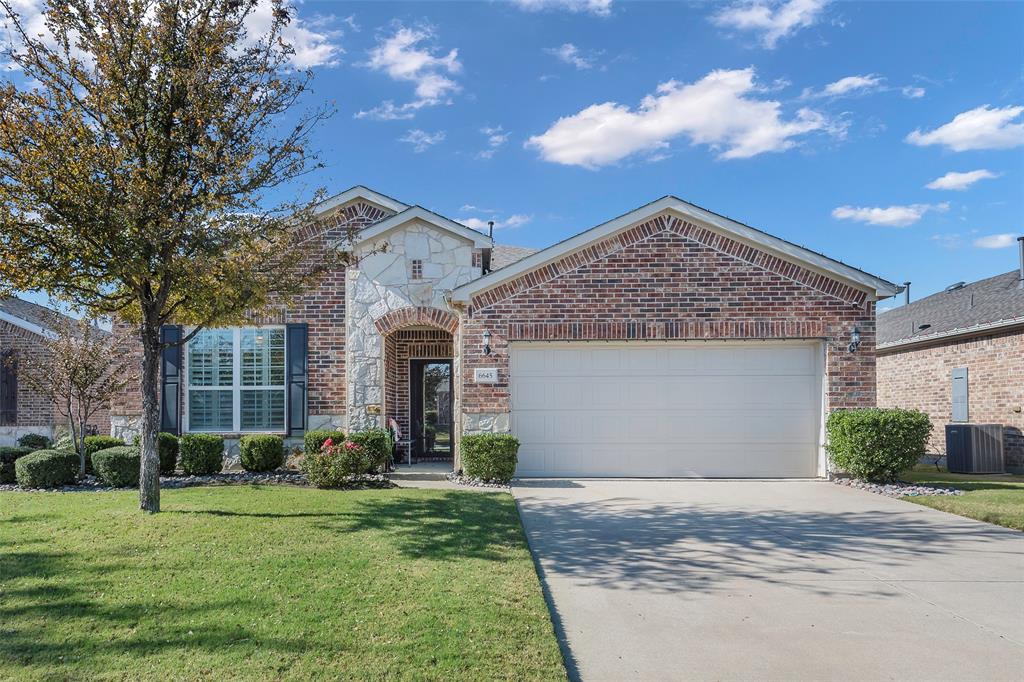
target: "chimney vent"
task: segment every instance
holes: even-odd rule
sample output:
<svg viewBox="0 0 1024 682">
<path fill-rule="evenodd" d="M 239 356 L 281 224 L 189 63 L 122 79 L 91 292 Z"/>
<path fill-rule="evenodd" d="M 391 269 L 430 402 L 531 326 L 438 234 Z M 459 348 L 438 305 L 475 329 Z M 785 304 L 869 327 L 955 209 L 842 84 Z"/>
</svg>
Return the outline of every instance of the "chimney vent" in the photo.
<svg viewBox="0 0 1024 682">
<path fill-rule="evenodd" d="M 910 290 L 911 282 L 907 281 L 902 284 L 904 284 L 905 304 L 909 304 L 911 300 L 910 295 Z"/>
<path fill-rule="evenodd" d="M 1018 286 L 1024 290 L 1024 236 L 1018 237 L 1019 251 L 1019 281 Z"/>
<path fill-rule="evenodd" d="M 493 233 L 494 229 L 495 221 L 491 220 L 489 221 L 488 222 L 488 226 L 489 230 L 488 235 L 492 240 L 493 238 Z"/>
</svg>

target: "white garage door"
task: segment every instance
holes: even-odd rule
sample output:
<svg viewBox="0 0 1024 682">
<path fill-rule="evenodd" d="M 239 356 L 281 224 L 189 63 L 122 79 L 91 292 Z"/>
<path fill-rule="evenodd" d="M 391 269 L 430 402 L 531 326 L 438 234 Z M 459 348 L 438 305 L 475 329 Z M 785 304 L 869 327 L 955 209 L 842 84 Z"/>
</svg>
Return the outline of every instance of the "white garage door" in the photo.
<svg viewBox="0 0 1024 682">
<path fill-rule="evenodd" d="M 512 431 L 520 440 L 518 476 L 763 477 L 809 477 L 818 476 L 818 448 L 822 403 L 821 348 L 818 343 L 795 344 L 754 342 L 672 344 L 640 341 L 618 344 L 598 342 L 569 344 L 517 343 L 511 346 Z"/>
</svg>

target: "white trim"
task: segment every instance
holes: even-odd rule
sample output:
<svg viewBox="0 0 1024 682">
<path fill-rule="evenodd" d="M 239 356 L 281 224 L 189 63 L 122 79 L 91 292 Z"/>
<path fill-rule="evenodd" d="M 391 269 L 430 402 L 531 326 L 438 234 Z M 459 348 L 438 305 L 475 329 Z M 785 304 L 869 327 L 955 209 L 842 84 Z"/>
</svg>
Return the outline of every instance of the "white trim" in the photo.
<svg viewBox="0 0 1024 682">
<path fill-rule="evenodd" d="M 352 246 L 380 236 L 411 221 L 418 220 L 429 224 L 439 229 L 456 235 L 472 242 L 475 248 L 489 248 L 493 247 L 493 241 L 490 237 L 468 227 L 432 212 L 419 206 L 413 206 L 397 214 L 361 230 L 356 237 L 354 244 L 338 244 L 343 248 Z"/>
<path fill-rule="evenodd" d="M 13 315 L 0 309 L 0 320 L 8 323 L 48 339 L 53 340 L 57 338 L 57 334 L 50 330 L 20 317 Z"/>
<path fill-rule="evenodd" d="M 913 337 L 877 345 L 875 350 L 885 350 L 922 344 L 937 340 L 942 340 L 967 335 L 974 335 L 980 332 L 994 331 L 1013 327 L 1024 324 L 1024 316 L 945 331 L 931 334 Z"/>
<path fill-rule="evenodd" d="M 902 291 L 902 287 L 766 233 L 713 213 L 672 196 L 667 196 L 522 259 L 513 264 L 457 288 L 453 292 L 453 300 L 467 303 L 472 296 L 545 265 L 592 243 L 608 237 L 635 224 L 643 222 L 663 212 L 670 211 L 687 220 L 768 251 L 788 261 L 795 261 L 820 273 L 839 278 L 857 288 L 867 292 L 880 299 L 893 296 Z"/>
<path fill-rule="evenodd" d="M 314 210 L 314 215 L 321 215 L 356 199 L 360 199 L 398 213 L 410 207 L 409 206 L 392 198 L 361 185 L 357 185 L 325 200 L 316 206 Z"/>
<path fill-rule="evenodd" d="M 190 341 L 183 346 L 182 361 L 184 396 L 182 403 L 182 433 L 240 434 L 257 433 L 283 433 L 287 432 L 288 406 L 288 387 L 287 382 L 288 352 L 287 329 L 284 325 L 256 325 L 241 327 L 216 328 L 209 331 L 227 330 L 232 332 L 232 384 L 228 386 L 190 386 L 189 351 Z M 241 331 L 252 329 L 281 330 L 284 334 L 284 354 L 285 382 L 281 385 L 255 386 L 244 386 L 241 382 Z M 279 430 L 250 430 L 241 428 L 241 392 L 247 390 L 279 390 L 284 392 L 283 427 Z M 192 390 L 201 391 L 230 391 L 232 395 L 232 428 L 228 430 L 190 430 L 189 425 L 189 412 L 190 394 Z"/>
</svg>

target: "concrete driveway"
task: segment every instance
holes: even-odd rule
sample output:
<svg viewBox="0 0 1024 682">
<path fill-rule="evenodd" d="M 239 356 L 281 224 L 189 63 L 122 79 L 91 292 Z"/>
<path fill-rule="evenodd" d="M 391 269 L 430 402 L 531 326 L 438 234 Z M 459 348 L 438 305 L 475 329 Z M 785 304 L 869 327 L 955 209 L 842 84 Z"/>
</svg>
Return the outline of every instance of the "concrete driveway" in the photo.
<svg viewBox="0 0 1024 682">
<path fill-rule="evenodd" d="M 529 541 L 539 565 L 572 677 L 593 680 L 1024 680 L 1024 534 L 826 482 L 579 480 L 526 480 L 513 485 Z"/>
</svg>

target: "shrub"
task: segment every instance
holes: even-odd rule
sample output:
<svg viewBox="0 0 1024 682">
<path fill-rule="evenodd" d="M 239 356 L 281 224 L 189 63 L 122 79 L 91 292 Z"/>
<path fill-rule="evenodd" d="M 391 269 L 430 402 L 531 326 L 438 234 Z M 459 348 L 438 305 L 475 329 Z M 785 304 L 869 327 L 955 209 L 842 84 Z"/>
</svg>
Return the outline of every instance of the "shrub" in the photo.
<svg viewBox="0 0 1024 682">
<path fill-rule="evenodd" d="M 33 452 L 33 448 L 29 447 L 10 446 L 0 447 L 0 484 L 8 484 L 16 482 L 15 469 L 15 462 L 20 458 Z"/>
<path fill-rule="evenodd" d="M 513 477 L 517 464 L 517 456 L 520 442 L 510 434 L 474 434 L 465 436 L 461 440 L 461 455 L 464 472 L 467 476 L 485 481 L 506 483 Z"/>
<path fill-rule="evenodd" d="M 197 433 L 183 435 L 180 440 L 180 465 L 186 475 L 207 475 L 220 472 L 223 468 L 224 440 L 220 435 Z"/>
<path fill-rule="evenodd" d="M 47 449 L 51 447 L 51 440 L 46 436 L 39 434 L 31 433 L 22 436 L 17 440 L 18 446 L 30 448 L 34 451 L 39 450 Z"/>
<path fill-rule="evenodd" d="M 157 445 L 160 463 L 159 468 L 160 474 L 165 475 L 173 475 L 176 469 L 179 450 L 179 438 L 172 433 L 160 432 L 157 437 Z M 132 445 L 138 448 L 141 443 L 141 435 L 135 435 L 132 440 Z"/>
<path fill-rule="evenodd" d="M 368 474 L 381 470 L 392 456 L 393 448 L 393 440 L 389 431 L 377 428 L 359 432 L 350 433 L 347 439 L 365 448 L 362 454 L 363 459 L 357 475 Z"/>
<path fill-rule="evenodd" d="M 93 465 L 97 475 L 103 482 L 112 487 L 133 487 L 138 486 L 140 474 L 140 454 L 138 448 L 134 446 L 117 446 L 96 452 L 92 456 Z"/>
<path fill-rule="evenodd" d="M 51 450 L 39 450 L 17 459 L 15 463 L 16 479 L 19 486 L 34 488 L 54 488 L 75 482 L 79 467 L 79 458 L 77 454 L 63 451 Z"/>
<path fill-rule="evenodd" d="M 127 445 L 122 439 L 103 435 L 96 435 L 94 436 L 86 436 L 83 441 L 85 455 L 86 473 L 93 473 L 94 469 L 92 461 L 92 455 L 99 451 L 119 446 Z"/>
<path fill-rule="evenodd" d="M 311 485 L 322 488 L 341 487 L 379 467 L 381 442 L 377 433 L 363 432 L 364 439 L 368 444 L 357 443 L 355 438 L 336 443 L 331 440 L 326 441 L 320 452 L 307 454 L 303 461 L 302 467 Z"/>
<path fill-rule="evenodd" d="M 67 451 L 71 451 L 76 449 L 73 439 L 70 435 L 63 435 L 53 444 L 53 449 Z"/>
<path fill-rule="evenodd" d="M 304 451 L 306 455 L 320 453 L 322 449 L 323 443 L 329 439 L 335 443 L 339 443 L 345 441 L 345 433 L 335 430 L 313 430 L 305 432 L 304 439 Z"/>
<path fill-rule="evenodd" d="M 240 463 L 245 470 L 259 472 L 272 471 L 284 464 L 284 443 L 281 437 L 274 435 L 253 434 L 245 436 L 240 439 Z"/>
<path fill-rule="evenodd" d="M 827 449 L 833 463 L 856 478 L 883 482 L 895 480 L 901 473 L 915 465 L 925 452 L 932 425 L 927 415 L 917 410 L 889 409 L 863 409 L 859 410 L 840 410 L 829 415 L 827 422 L 828 444 Z"/>
</svg>

